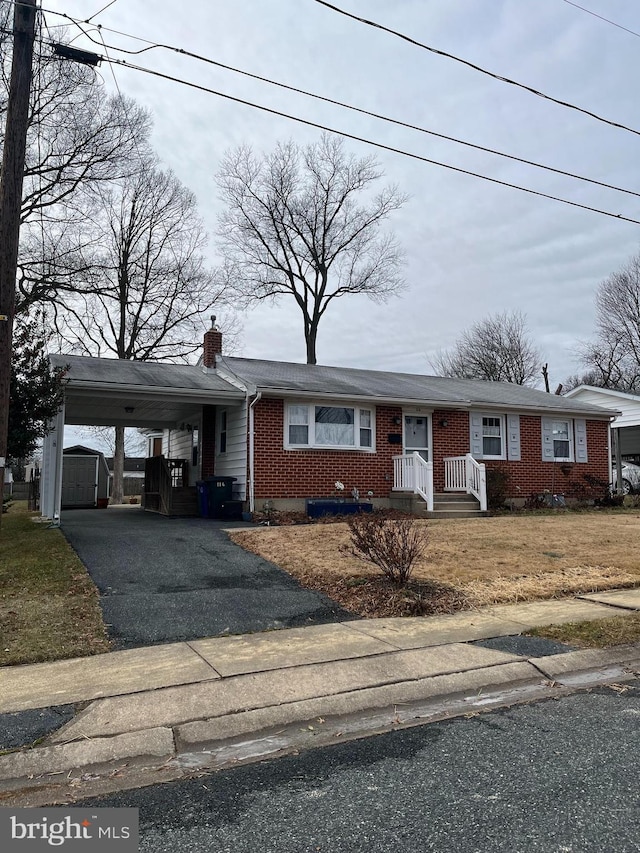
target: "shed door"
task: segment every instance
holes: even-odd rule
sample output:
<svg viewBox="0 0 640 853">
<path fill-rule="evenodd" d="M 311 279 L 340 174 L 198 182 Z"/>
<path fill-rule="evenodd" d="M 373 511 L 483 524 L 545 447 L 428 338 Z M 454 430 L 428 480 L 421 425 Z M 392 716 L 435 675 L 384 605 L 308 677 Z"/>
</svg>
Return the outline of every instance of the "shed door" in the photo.
<svg viewBox="0 0 640 853">
<path fill-rule="evenodd" d="M 99 458 L 95 456 L 64 456 L 63 462 L 62 505 L 66 507 L 92 507 L 96 505 L 96 494 L 98 479 L 98 464 Z"/>
</svg>

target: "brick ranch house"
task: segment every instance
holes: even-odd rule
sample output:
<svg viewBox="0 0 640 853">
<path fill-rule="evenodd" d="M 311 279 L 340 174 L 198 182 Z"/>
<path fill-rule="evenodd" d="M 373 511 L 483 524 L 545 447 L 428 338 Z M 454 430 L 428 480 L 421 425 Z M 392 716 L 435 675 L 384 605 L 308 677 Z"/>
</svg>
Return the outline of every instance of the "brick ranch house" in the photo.
<svg viewBox="0 0 640 853">
<path fill-rule="evenodd" d="M 502 468 L 508 472 L 507 496 L 520 504 L 531 494 L 561 493 L 570 498 L 587 474 L 607 482 L 611 480 L 610 423 L 615 414 L 598 406 L 511 384 L 230 357 L 222 354 L 222 335 L 214 326 L 205 335 L 203 356 L 197 366 L 53 355 L 52 364 L 68 367 L 65 404 L 45 444 L 41 492 L 43 514 L 53 517 L 60 511 L 56 500 L 64 424 L 126 425 L 145 429 L 149 437 L 149 457 L 162 466 L 171 493 L 159 504 L 157 485 L 146 484 L 146 508 L 170 514 L 196 513 L 195 482 L 213 476 L 234 476 L 233 499 L 243 501 L 246 509 L 304 509 L 306 498 L 336 495 L 335 482 L 344 483 L 346 497 L 355 487 L 364 499 L 370 492 L 375 505 L 410 507 L 417 511 L 437 511 L 443 495 L 469 495 L 479 509 L 486 509 L 485 469 Z"/>
</svg>

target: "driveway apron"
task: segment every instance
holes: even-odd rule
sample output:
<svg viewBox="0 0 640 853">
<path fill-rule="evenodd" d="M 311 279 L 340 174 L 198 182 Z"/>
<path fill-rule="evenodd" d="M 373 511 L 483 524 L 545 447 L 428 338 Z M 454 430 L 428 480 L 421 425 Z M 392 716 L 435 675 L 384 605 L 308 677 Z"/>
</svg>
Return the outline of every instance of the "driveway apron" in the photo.
<svg viewBox="0 0 640 853">
<path fill-rule="evenodd" d="M 62 531 L 88 570 L 100 593 L 100 602 L 105 622 L 118 649 L 199 638 L 340 621 L 355 618 L 327 597 L 302 587 L 279 567 L 234 545 L 222 528 L 244 525 L 197 518 L 168 518 L 136 508 L 111 508 L 104 510 L 68 510 L 62 516 Z"/>
</svg>

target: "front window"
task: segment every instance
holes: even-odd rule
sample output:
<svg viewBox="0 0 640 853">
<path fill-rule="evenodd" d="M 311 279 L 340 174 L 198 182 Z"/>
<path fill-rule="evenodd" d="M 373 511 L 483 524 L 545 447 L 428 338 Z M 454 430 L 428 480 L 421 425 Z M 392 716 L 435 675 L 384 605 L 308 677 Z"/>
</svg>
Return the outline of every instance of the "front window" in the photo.
<svg viewBox="0 0 640 853">
<path fill-rule="evenodd" d="M 552 428 L 554 460 L 561 461 L 571 461 L 571 430 L 569 421 L 552 421 Z"/>
<path fill-rule="evenodd" d="M 354 424 L 355 418 L 355 413 L 353 408 L 322 406 L 315 406 L 315 444 L 319 445 L 340 446 L 354 446 L 355 442 Z"/>
<path fill-rule="evenodd" d="M 370 448 L 372 447 L 372 419 L 370 410 L 362 409 L 360 411 L 360 446 Z"/>
<path fill-rule="evenodd" d="M 285 434 L 285 444 L 290 447 L 316 447 L 354 449 L 373 449 L 374 442 L 373 431 L 373 410 L 347 406 L 318 405 L 304 404 L 292 404 L 287 407 Z"/>
<path fill-rule="evenodd" d="M 503 437 L 504 433 L 503 424 L 503 420 L 501 416 L 483 416 L 482 421 L 482 452 L 483 458 L 503 458 Z"/>
</svg>

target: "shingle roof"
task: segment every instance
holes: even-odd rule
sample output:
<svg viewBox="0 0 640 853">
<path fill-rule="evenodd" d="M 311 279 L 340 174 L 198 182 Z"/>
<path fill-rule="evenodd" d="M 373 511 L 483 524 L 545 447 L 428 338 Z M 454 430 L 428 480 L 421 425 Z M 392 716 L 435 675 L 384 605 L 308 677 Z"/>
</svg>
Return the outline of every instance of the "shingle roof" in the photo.
<svg viewBox="0 0 640 853">
<path fill-rule="evenodd" d="M 507 383 L 432 376 L 250 359 L 226 356 L 220 359 L 220 365 L 264 392 L 278 392 L 302 395 L 306 393 L 365 397 L 373 399 L 438 403 L 449 408 L 457 406 L 467 408 L 487 405 L 555 412 L 580 412 L 604 415 L 610 413 L 598 407 L 541 391 Z"/>
<path fill-rule="evenodd" d="M 229 383 L 216 373 L 203 371 L 200 366 L 157 362 L 110 359 L 70 355 L 51 354 L 49 358 L 54 367 L 69 367 L 68 378 L 80 382 L 85 381 L 93 384 L 116 385 L 126 385 L 146 387 L 171 388 L 199 391 L 226 392 L 238 393 L 238 389 Z"/>
<path fill-rule="evenodd" d="M 423 404 L 438 404 L 446 408 L 471 408 L 481 406 L 496 406 L 523 410 L 576 413 L 610 416 L 611 411 L 572 399 L 508 383 L 461 379 L 414 374 L 314 365 L 224 356 L 218 358 L 221 371 L 267 393 L 337 396 Z M 196 392 L 227 393 L 240 397 L 239 389 L 217 372 L 204 372 L 201 366 L 109 359 L 57 354 L 49 357 L 55 367 L 69 367 L 68 377 L 74 381 L 114 387 L 120 385 L 190 390 Z"/>
</svg>

